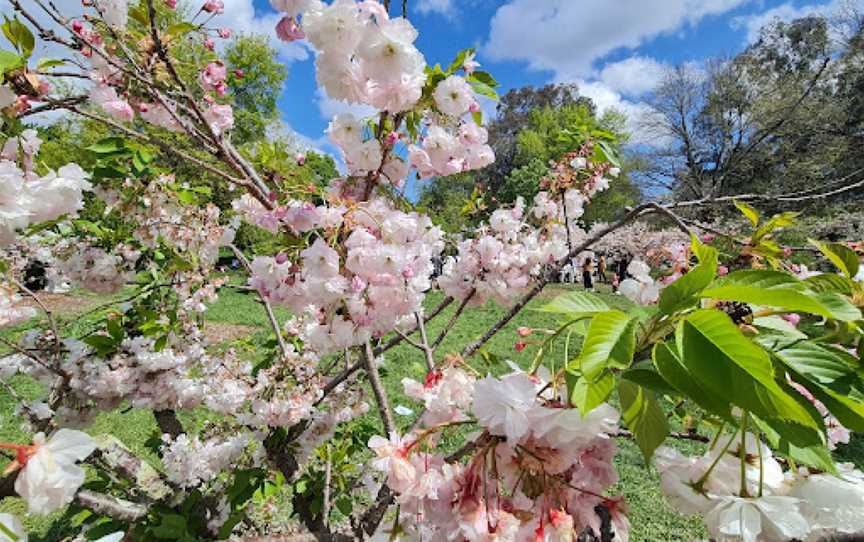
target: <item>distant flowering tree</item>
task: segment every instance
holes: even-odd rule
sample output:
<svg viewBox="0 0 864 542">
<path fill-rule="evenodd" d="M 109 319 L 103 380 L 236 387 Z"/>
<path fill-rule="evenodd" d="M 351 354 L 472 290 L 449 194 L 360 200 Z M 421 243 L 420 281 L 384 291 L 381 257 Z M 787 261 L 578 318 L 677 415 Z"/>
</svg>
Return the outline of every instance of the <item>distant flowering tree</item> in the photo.
<svg viewBox="0 0 864 542">
<path fill-rule="evenodd" d="M 678 209 L 724 201 L 645 204 L 626 210 L 619 221 L 584 232 L 575 225 L 586 205 L 618 175 L 617 159 L 604 141 L 590 138 L 551 167 L 534 200 L 496 211 L 471 234 L 451 240 L 401 195 L 407 177 L 446 176 L 485 167 L 494 161 L 476 96 L 495 97 L 496 82 L 466 49 L 446 68 L 428 65 L 414 44 L 418 33 L 404 17 L 391 17 L 387 0 L 270 0 L 284 16 L 276 28 L 281 40 L 305 39 L 316 49 L 316 78 L 328 97 L 376 109 L 367 120 L 339 114 L 327 128 L 348 169 L 324 190 L 262 175 L 253 165 L 255 156 L 232 146 L 233 112 L 226 71 L 213 42 L 232 33 L 209 25 L 225 8 L 221 0 L 209 0 L 181 21 L 171 0 L 84 0 L 85 16 L 75 18 L 45 0 L 9 0 L 14 12 L 2 26 L 15 51 L 0 51 L 0 104 L 9 133 L 0 163 L 0 245 L 5 247 L 0 291 L 0 326 L 13 326 L 44 312 L 45 325 L 15 341 L 0 337 L 12 354 L 0 360 L 0 383 L 14 395 L 6 379 L 19 372 L 45 384 L 48 399 L 19 405 L 35 435 L 31 443 L 0 443 L 12 455 L 0 494 L 23 496 L 31 513 L 45 514 L 73 504 L 83 537 L 108 541 L 242 539 L 268 527 L 252 520 L 250 501 L 280 484 L 293 484 L 293 512 L 317 540 L 379 539 L 498 541 L 628 540 L 627 503 L 607 491 L 617 482 L 615 437 L 633 438 L 662 474 L 662 490 L 683 513 L 700 513 L 715 540 L 809 540 L 864 531 L 864 474 L 847 465 L 834 465 L 829 448 L 864 429 L 864 383 L 861 376 L 864 292 L 857 252 L 842 244 L 815 244 L 838 272 L 804 276 L 794 273 L 772 235 L 795 218 L 787 213 L 765 219 L 743 201 L 737 203 L 754 228 L 733 254 L 722 254 L 690 230 L 705 227 L 677 216 Z M 519 329 L 521 349 L 538 345 L 532 366 L 498 377 L 480 374 L 471 361 L 502 330 L 570 259 L 605 243 L 635 256 L 620 292 L 646 307 L 627 315 L 588 293 L 567 293 L 543 307 L 563 318 L 559 330 Z M 210 348 L 198 324 L 225 281 L 215 270 L 221 249 L 233 250 L 270 317 L 274 342 L 257 352 L 255 365 L 237 351 Z M 93 331 L 60 325 L 37 294 L 21 281 L 20 248 L 47 230 L 56 272 L 75 285 L 104 293 L 124 292 Z M 56 109 L 99 122 L 111 133 L 90 148 L 97 164 L 87 173 L 74 163 L 50 172 L 38 164 L 39 138 L 20 121 Z M 83 432 L 97 414 L 123 405 L 152 410 L 162 435 L 151 444 L 162 460 L 159 470 L 108 435 L 94 438 Z M 424 381 L 403 380 L 404 392 L 424 406 L 411 428 L 399 432 L 378 370 L 388 350 L 403 341 L 415 347 L 429 369 Z M 507 308 L 504 317 L 460 352 L 441 355 L 438 347 L 468 308 L 491 300 Z M 175 175 L 161 158 L 169 156 L 206 171 L 238 191 L 229 217 L 206 201 L 207 188 Z M 231 244 L 240 220 L 278 235 L 281 250 L 249 259 Z M 360 447 L 334 437 L 346 423 L 369 410 L 363 391 L 371 387 L 382 430 Z M 307 475 L 336 448 L 344 463 L 364 466 L 339 474 L 340 500 L 334 502 L 332 473 L 319 480 Z M 206 408 L 220 420 L 201 435 L 188 433 L 175 412 Z M 103 201 L 119 227 L 75 218 L 87 193 Z M 652 212 L 674 222 L 681 235 L 622 229 Z M 705 454 L 690 458 L 662 446 L 668 437 L 708 441 Z M 476 429 L 458 450 L 445 455 L 442 435 L 466 424 Z M 0 513 L 0 541 L 27 539 L 19 519 Z M 67 49 L 63 59 L 31 59 L 37 37 Z M 550 345 L 583 334 L 583 343 L 562 362 L 550 358 Z M 689 411 L 684 433 L 669 430 L 665 400 Z M 425 325 L 455 303 L 453 315 L 437 338 L 428 336 Z M 425 294 L 436 285 L 447 296 L 437 309 L 424 306 Z M 813 189 L 805 194 L 745 197 L 779 202 L 821 196 Z M 436 280 L 431 279 L 446 243 L 456 246 Z M 50 82 L 64 77 L 78 82 L 65 96 Z M 271 307 L 286 306 L 293 316 L 282 327 Z M 738 271 L 726 274 L 720 258 L 736 260 Z M 92 469 L 96 481 L 86 484 L 82 461 Z M 620 411 L 607 403 L 617 393 Z"/>
</svg>

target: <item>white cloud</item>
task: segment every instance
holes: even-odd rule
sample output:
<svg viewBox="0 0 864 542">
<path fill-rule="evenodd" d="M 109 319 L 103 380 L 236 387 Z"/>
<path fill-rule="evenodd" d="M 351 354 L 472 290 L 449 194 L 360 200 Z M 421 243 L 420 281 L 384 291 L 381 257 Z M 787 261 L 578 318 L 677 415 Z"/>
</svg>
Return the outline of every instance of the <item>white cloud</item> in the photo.
<svg viewBox="0 0 864 542">
<path fill-rule="evenodd" d="M 648 106 L 643 103 L 626 99 L 622 94 L 602 81 L 598 80 L 589 81 L 580 79 L 574 81 L 578 86 L 579 94 L 592 99 L 597 109 L 597 114 L 601 115 L 609 109 L 614 109 L 625 114 L 627 118 L 627 129 L 631 136 L 630 143 L 635 144 L 653 145 L 657 144 L 656 138 L 643 132 L 640 126 L 644 117 L 649 111 Z"/>
<path fill-rule="evenodd" d="M 823 15 L 828 16 L 839 12 L 846 7 L 853 7 L 859 9 L 864 9 L 864 0 L 833 0 L 823 4 L 808 4 L 797 7 L 790 1 L 760 13 L 746 16 L 735 17 L 732 21 L 732 28 L 737 29 L 745 29 L 747 33 L 747 43 L 754 43 L 759 39 L 761 28 L 773 22 L 778 21 L 788 22 L 797 19 L 813 15 Z"/>
<path fill-rule="evenodd" d="M 492 60 L 507 60 L 526 61 L 531 69 L 553 71 L 558 79 L 583 77 L 590 73 L 595 62 L 610 53 L 621 48 L 635 48 L 651 39 L 697 23 L 704 17 L 724 13 L 752 0 L 617 0 L 613 2 L 606 0 L 511 0 L 499 7 L 491 21 L 489 37 L 483 48 L 483 53 Z"/>
<path fill-rule="evenodd" d="M 449 18 L 455 16 L 455 8 L 453 0 L 419 0 L 416 5 L 417 11 L 424 14 L 437 13 L 445 16 Z"/>
<path fill-rule="evenodd" d="M 288 64 L 295 61 L 302 61 L 309 58 L 310 52 L 306 43 L 300 41 L 288 43 L 281 41 L 276 37 L 275 28 L 282 16 L 270 10 L 262 15 L 256 15 L 253 0 L 225 0 L 225 10 L 223 14 L 215 18 L 214 23 L 228 28 L 234 32 L 265 35 L 270 38 L 271 45 L 275 47 L 278 53 L 279 60 Z"/>
<path fill-rule="evenodd" d="M 376 110 L 370 106 L 361 104 L 350 104 L 344 101 L 332 99 L 319 87 L 316 91 L 316 100 L 320 114 L 325 120 L 329 120 L 336 115 L 342 113 L 351 113 L 359 119 L 365 118 L 374 114 Z"/>
<path fill-rule="evenodd" d="M 663 78 L 667 66 L 651 58 L 638 56 L 634 56 L 621 61 L 604 65 L 597 78 L 610 88 L 626 95 L 635 96 L 642 95 L 654 89 Z"/>
</svg>

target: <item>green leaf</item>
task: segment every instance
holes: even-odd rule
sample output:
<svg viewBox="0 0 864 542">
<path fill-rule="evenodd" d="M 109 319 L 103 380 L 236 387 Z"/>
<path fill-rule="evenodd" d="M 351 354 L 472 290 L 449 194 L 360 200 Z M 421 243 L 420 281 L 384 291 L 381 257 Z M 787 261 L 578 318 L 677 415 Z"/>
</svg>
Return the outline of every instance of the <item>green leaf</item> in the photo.
<svg viewBox="0 0 864 542">
<path fill-rule="evenodd" d="M 178 514 L 168 514 L 161 516 L 161 523 L 151 529 L 153 535 L 157 538 L 171 540 L 178 540 L 186 534 L 187 530 L 187 522 L 186 518 Z"/>
<path fill-rule="evenodd" d="M 0 75 L 23 66 L 25 62 L 19 54 L 4 50 L 0 50 Z"/>
<path fill-rule="evenodd" d="M 350 516 L 353 511 L 353 503 L 350 497 L 344 496 L 339 498 L 336 502 L 336 507 L 342 514 L 346 516 Z"/>
<path fill-rule="evenodd" d="M 807 339 L 807 335 L 803 333 L 790 323 L 779 316 L 766 316 L 753 319 L 753 325 L 768 331 L 777 332 L 785 336 L 800 339 Z"/>
<path fill-rule="evenodd" d="M 864 432 L 864 403 L 853 398 L 854 392 L 864 390 L 864 386 L 857 372 L 857 360 L 846 352 L 836 348 L 819 345 L 811 341 L 794 341 L 784 347 L 776 348 L 773 353 L 793 374 L 793 380 L 802 385 L 826 406 L 831 413 L 845 426 L 857 432 Z"/>
<path fill-rule="evenodd" d="M 780 435 L 770 424 L 756 416 L 751 417 L 764 435 L 772 449 L 781 455 L 792 459 L 800 464 L 810 466 L 832 474 L 837 472 L 830 452 L 824 444 L 815 444 L 808 446 L 796 446 Z"/>
<path fill-rule="evenodd" d="M 167 36 L 171 39 L 183 36 L 184 35 L 195 30 L 198 26 L 189 22 L 179 22 L 169 26 L 166 32 Z"/>
<path fill-rule="evenodd" d="M 849 299 L 838 294 L 828 292 L 816 294 L 816 299 L 824 306 L 825 306 L 834 319 L 845 322 L 853 322 L 862 319 L 861 311 L 851 303 Z"/>
<path fill-rule="evenodd" d="M 681 322 L 677 331 L 676 338 L 682 353 L 681 359 L 691 375 L 716 394 L 727 396 L 732 403 L 769 421 L 775 420 L 784 424 L 785 429 L 782 435 L 797 445 L 809 445 L 820 441 L 821 420 L 817 421 L 797 399 L 786 392 L 776 380 L 773 365 L 767 353 L 747 338 L 724 312 L 714 310 L 700 310 L 693 313 Z"/>
<path fill-rule="evenodd" d="M 745 303 L 772 307 L 791 312 L 803 312 L 844 321 L 853 321 L 860 318 L 860 311 L 840 297 L 833 294 L 820 294 L 816 295 L 787 288 L 776 288 L 768 289 L 750 286 L 738 285 L 730 285 L 707 289 L 701 293 L 701 297 L 727 301 L 736 301 Z"/>
<path fill-rule="evenodd" d="M 754 208 L 745 202 L 734 200 L 733 203 L 741 212 L 751 223 L 754 227 L 758 226 L 760 218 L 760 213 Z"/>
<path fill-rule="evenodd" d="M 20 22 L 17 18 L 9 19 L 4 16 L 5 22 L 2 26 L 2 30 L 5 37 L 21 52 L 23 57 L 29 58 L 35 46 L 35 40 L 34 36 L 27 26 Z"/>
<path fill-rule="evenodd" d="M 586 415 L 609 398 L 615 386 L 615 379 L 611 372 L 607 371 L 602 372 L 595 380 L 588 380 L 583 376 L 577 377 L 578 372 L 568 372 L 568 385 L 571 378 L 572 384 L 570 392 L 570 401 L 573 406 L 577 407 L 582 415 Z"/>
<path fill-rule="evenodd" d="M 458 52 L 454 60 L 450 65 L 446 71 L 446 75 L 450 75 L 461 69 L 468 54 L 474 52 L 474 48 L 467 48 L 469 49 L 464 49 Z"/>
<path fill-rule="evenodd" d="M 795 220 L 799 213 L 795 212 L 785 212 L 774 215 L 765 223 L 757 229 L 752 237 L 752 243 L 756 244 L 765 237 L 772 233 L 776 230 L 785 227 L 794 226 Z"/>
<path fill-rule="evenodd" d="M 723 394 L 717 394 L 691 375 L 672 345 L 664 343 L 656 343 L 652 352 L 652 359 L 656 368 L 665 381 L 677 389 L 680 393 L 689 398 L 709 413 L 716 415 L 728 421 L 732 421 L 729 397 Z"/>
<path fill-rule="evenodd" d="M 798 278 L 788 273 L 770 270 L 758 270 L 750 269 L 748 270 L 735 271 L 714 281 L 714 286 L 723 286 L 733 284 L 738 284 L 766 289 L 780 287 L 804 290 L 805 286 Z"/>
<path fill-rule="evenodd" d="M 642 387 L 661 394 L 676 395 L 680 392 L 666 381 L 650 361 L 644 361 L 637 364 L 633 367 L 621 373 L 621 378 L 629 381 Z"/>
<path fill-rule="evenodd" d="M 45 58 L 41 58 L 37 63 L 37 70 L 44 70 L 49 68 L 61 66 L 65 65 L 65 61 L 57 59 Z"/>
<path fill-rule="evenodd" d="M 119 137 L 107 137 L 88 147 L 87 150 L 97 154 L 109 154 L 127 150 L 126 149 L 126 139 Z"/>
<path fill-rule="evenodd" d="M 635 332 L 637 320 L 617 310 L 611 310 L 596 314 L 589 325 L 580 356 L 570 364 L 570 369 L 578 369 L 588 379 L 593 381 L 607 366 L 622 369 L 630 367 L 635 350 L 636 342 Z"/>
<path fill-rule="evenodd" d="M 860 267 L 860 260 L 856 252 L 847 246 L 839 243 L 825 243 L 810 239 L 812 240 L 808 241 L 819 250 L 824 255 L 848 278 L 853 279 L 857 274 Z"/>
<path fill-rule="evenodd" d="M 627 428 L 632 432 L 647 464 L 649 464 L 655 450 L 665 439 L 669 431 L 667 417 L 653 393 L 637 385 L 626 380 L 621 380 L 619 384 L 619 395 L 622 411 L 622 419 Z"/>
<path fill-rule="evenodd" d="M 495 90 L 487 84 L 479 82 L 475 82 L 470 84 L 471 85 L 475 93 L 485 96 L 495 101 L 499 101 L 499 96 Z"/>
<path fill-rule="evenodd" d="M 686 274 L 664 288 L 661 293 L 659 301 L 659 309 L 665 314 L 671 314 L 678 310 L 695 305 L 699 293 L 710 284 L 716 275 L 718 264 L 718 251 L 712 247 L 701 244 L 694 236 L 691 243 L 692 249 L 701 262 Z"/>
<path fill-rule="evenodd" d="M 113 353 L 117 350 L 117 342 L 109 336 L 94 334 L 83 339 L 83 342 L 94 348 L 100 357 L 105 357 Z"/>
<path fill-rule="evenodd" d="M 831 292 L 846 295 L 852 295 L 855 286 L 851 279 L 834 273 L 823 273 L 805 278 L 802 282 L 809 288 L 818 293 L 826 293 Z"/>
<path fill-rule="evenodd" d="M 467 77 L 467 80 L 471 82 L 477 82 L 485 84 L 492 88 L 497 88 L 499 84 L 492 75 L 485 71 L 480 71 L 475 71 Z"/>
<path fill-rule="evenodd" d="M 477 126 L 482 126 L 483 124 L 483 116 L 482 111 L 476 111 L 472 113 L 472 118 Z"/>
<path fill-rule="evenodd" d="M 590 293 L 582 291 L 572 291 L 555 297 L 552 301 L 541 307 L 535 310 L 539 311 L 567 315 L 570 319 L 586 316 L 594 315 L 600 312 L 608 311 L 610 308 L 600 297 Z"/>
</svg>

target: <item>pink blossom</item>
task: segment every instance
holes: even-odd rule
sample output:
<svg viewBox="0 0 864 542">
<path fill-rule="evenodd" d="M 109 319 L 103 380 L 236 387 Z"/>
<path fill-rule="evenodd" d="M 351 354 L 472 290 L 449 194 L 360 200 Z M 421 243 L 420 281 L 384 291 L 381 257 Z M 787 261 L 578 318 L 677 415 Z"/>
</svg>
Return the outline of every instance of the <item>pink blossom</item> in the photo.
<svg viewBox="0 0 864 542">
<path fill-rule="evenodd" d="M 717 270 L 718 276 L 724 276 L 728 274 L 729 270 L 727 266 L 723 265 L 719 265 Z"/>
<path fill-rule="evenodd" d="M 224 4 L 223 0 L 207 0 L 201 9 L 206 12 L 211 13 L 218 14 L 222 14 L 224 11 Z"/>
<path fill-rule="evenodd" d="M 227 28 L 219 28 L 217 31 L 218 36 L 223 39 L 226 39 L 231 37 L 232 33 L 231 29 Z"/>
<path fill-rule="evenodd" d="M 800 314 L 794 313 L 786 313 L 781 315 L 781 318 L 793 326 L 797 327 L 801 319 Z"/>
<path fill-rule="evenodd" d="M 277 23 L 276 30 L 276 34 L 279 39 L 286 42 L 291 42 L 305 38 L 305 34 L 303 30 L 299 25 L 293 16 L 285 16 Z"/>
<path fill-rule="evenodd" d="M 220 62 L 214 62 L 207 65 L 200 75 L 199 78 L 201 85 L 205 90 L 216 90 L 224 85 L 227 75 L 226 67 Z"/>
<path fill-rule="evenodd" d="M 208 50 L 210 51 L 214 51 L 215 49 L 215 43 L 213 39 L 209 37 L 206 37 L 203 42 L 204 47 Z"/>
<path fill-rule="evenodd" d="M 177 0 L 163 0 L 165 1 L 165 5 L 170 9 L 176 9 L 177 4 Z"/>
<path fill-rule="evenodd" d="M 211 128 L 217 135 L 221 135 L 226 131 L 231 129 L 234 125 L 233 109 L 230 105 L 212 104 L 209 108 L 204 111 L 204 116 Z"/>
</svg>

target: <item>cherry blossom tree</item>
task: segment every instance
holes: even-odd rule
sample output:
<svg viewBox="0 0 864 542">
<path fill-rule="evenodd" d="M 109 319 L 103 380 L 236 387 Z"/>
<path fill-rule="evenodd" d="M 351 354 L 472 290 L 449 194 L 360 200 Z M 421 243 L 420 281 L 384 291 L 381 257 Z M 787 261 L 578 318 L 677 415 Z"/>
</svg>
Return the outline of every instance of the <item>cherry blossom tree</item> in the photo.
<svg viewBox="0 0 864 542">
<path fill-rule="evenodd" d="M 9 125 L 57 109 L 100 123 L 111 134 L 90 148 L 97 161 L 91 172 L 73 164 L 47 172 L 38 163 L 39 137 L 25 130 L 5 142 L 0 168 L 0 245 L 9 246 L 40 231 L 51 231 L 56 266 L 73 285 L 118 296 L 97 329 L 84 333 L 60 325 L 37 294 L 23 284 L 15 264 L 4 260 L 0 326 L 15 325 L 41 313 L 46 324 L 16 341 L 1 339 L 14 354 L 0 360 L 0 383 L 16 397 L 6 380 L 19 372 L 45 385 L 48 400 L 20 403 L 34 435 L 32 443 L 1 443 L 13 456 L 0 495 L 20 495 L 35 515 L 72 505 L 88 511 L 80 521 L 83 536 L 108 540 L 201 540 L 251 537 L 250 500 L 277 480 L 298 482 L 346 424 L 374 407 L 381 423 L 363 450 L 347 448 L 350 461 L 364 467 L 344 485 L 357 502 L 335 514 L 329 482 L 318 492 L 296 490 L 292 508 L 316 540 L 380 539 L 502 541 L 628 540 L 630 527 L 624 498 L 608 494 L 619 478 L 613 464 L 617 437 L 632 438 L 662 474 L 662 490 L 680 511 L 703 514 L 710 535 L 717 540 L 812 540 L 864 531 L 864 473 L 832 460 L 829 447 L 864 429 L 864 387 L 860 373 L 864 292 L 856 249 L 838 243 L 814 245 L 838 271 L 803 277 L 793 271 L 773 234 L 795 218 L 789 213 L 763 218 L 750 203 L 818 198 L 846 187 L 779 195 L 743 195 L 735 201 L 754 228 L 747 238 L 733 238 L 736 254 L 722 254 L 696 232 L 706 227 L 678 215 L 683 208 L 731 203 L 733 197 L 622 209 L 620 220 L 582 232 L 575 223 L 594 196 L 616 181 L 618 160 L 604 142 L 588 140 L 549 169 L 534 200 L 496 211 L 470 235 L 450 239 L 403 196 L 407 178 L 443 177 L 482 168 L 494 161 L 477 98 L 495 95 L 496 83 L 466 48 L 447 67 L 426 65 L 413 24 L 376 0 L 270 0 L 283 15 L 275 30 L 282 41 L 305 40 L 316 50 L 316 79 L 330 98 L 375 109 L 368 119 L 338 114 L 327 129 L 348 170 L 322 190 L 261 174 L 254 149 L 237 149 L 230 140 L 235 117 L 216 41 L 231 35 L 211 22 L 225 9 L 222 0 L 208 0 L 181 18 L 173 0 L 84 0 L 82 17 L 71 17 L 48 0 L 9 0 L 14 13 L 2 27 L 16 51 L 2 51 L 1 107 Z M 652 213 L 681 231 L 675 243 L 641 249 L 621 292 L 647 307 L 627 314 L 586 293 L 571 291 L 543 308 L 562 317 L 559 329 L 518 331 L 536 351 L 532 365 L 496 377 L 479 371 L 487 342 L 513 320 L 566 263 Z M 226 281 L 215 269 L 220 249 L 234 252 L 267 311 L 274 341 L 255 366 L 237 351 L 210 348 L 199 321 Z M 151 410 L 159 426 L 159 469 L 108 435 L 93 438 L 84 432 L 96 415 L 123 405 Z M 379 371 L 388 350 L 403 342 L 415 348 L 429 370 L 423 382 L 407 379 L 401 384 L 423 409 L 409 429 L 399 430 Z M 502 318 L 460 352 L 441 352 L 439 346 L 469 308 L 491 301 L 507 308 Z M 206 202 L 206 189 L 164 167 L 162 155 L 193 165 L 234 188 L 237 197 L 229 214 Z M 232 244 L 240 220 L 279 236 L 281 249 L 249 258 Z M 99 198 L 123 225 L 115 229 L 75 218 L 87 197 Z M 221 423 L 202 434 L 189 433 L 176 414 L 194 408 L 216 413 Z M 667 398 L 692 410 L 684 432 L 671 431 L 663 405 Z M 707 442 L 705 454 L 689 458 L 661 445 L 674 437 Z M 577 332 L 584 337 L 577 354 L 555 361 L 549 346 Z M 0 513 L 0 540 L 26 538 L 19 519 Z M 31 59 L 36 38 L 65 49 L 62 59 Z M 466 425 L 474 429 L 457 451 L 446 450 L 443 437 Z M 439 335 L 430 338 L 426 326 L 451 304 L 457 307 Z M 431 277 L 447 243 L 455 247 L 436 280 Z M 423 303 L 434 286 L 447 296 L 437 308 Z M 281 326 L 272 307 L 286 307 L 293 316 Z M 86 485 L 83 462 L 101 482 Z M 734 272 L 724 274 L 720 260 L 736 261 Z"/>
</svg>

